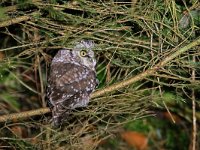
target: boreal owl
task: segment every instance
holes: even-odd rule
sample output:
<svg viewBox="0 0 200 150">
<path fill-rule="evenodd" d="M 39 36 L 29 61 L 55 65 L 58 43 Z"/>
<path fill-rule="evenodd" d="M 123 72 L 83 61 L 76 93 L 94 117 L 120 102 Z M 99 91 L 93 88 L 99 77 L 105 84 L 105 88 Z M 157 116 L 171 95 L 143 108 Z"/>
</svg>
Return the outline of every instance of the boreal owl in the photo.
<svg viewBox="0 0 200 150">
<path fill-rule="evenodd" d="M 84 107 L 88 104 L 91 92 L 93 92 L 98 83 L 98 81 L 96 77 L 96 73 L 95 69 L 96 61 L 93 50 L 94 46 L 94 42 L 85 40 L 77 43 L 72 50 L 66 49 L 59 50 L 53 59 L 51 63 L 50 72 L 48 79 L 47 94 L 48 102 L 50 106 L 52 113 L 52 122 L 53 126 L 57 127 L 61 125 L 67 118 L 70 110 L 80 107 Z"/>
</svg>

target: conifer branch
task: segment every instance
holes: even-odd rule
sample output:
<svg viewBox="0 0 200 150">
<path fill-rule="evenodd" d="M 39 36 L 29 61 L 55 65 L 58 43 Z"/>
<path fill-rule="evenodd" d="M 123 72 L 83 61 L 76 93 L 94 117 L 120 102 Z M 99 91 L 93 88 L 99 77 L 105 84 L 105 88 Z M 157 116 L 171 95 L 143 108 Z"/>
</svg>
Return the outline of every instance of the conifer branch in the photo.
<svg viewBox="0 0 200 150">
<path fill-rule="evenodd" d="M 181 48 L 176 50 L 172 50 L 171 53 L 160 62 L 158 63 L 153 67 L 129 79 L 116 83 L 112 85 L 96 91 L 90 96 L 93 98 L 98 97 L 109 93 L 118 90 L 145 78 L 152 75 L 161 68 L 163 67 L 172 60 L 181 54 L 200 44 L 200 38 L 198 38 L 198 39 Z M 50 109 L 48 108 L 41 108 L 39 109 L 33 110 L 17 113 L 16 113 L 5 115 L 0 116 L 0 122 L 5 122 L 20 119 L 26 118 L 38 115 L 43 115 L 50 112 Z"/>
<path fill-rule="evenodd" d="M 33 13 L 31 13 L 31 14 L 18 17 L 8 20 L 1 22 L 0 23 L 0 29 L 2 27 L 6 27 L 12 25 L 12 24 L 16 24 L 21 22 L 26 21 L 30 19 L 32 19 L 30 18 L 38 13 L 35 12 Z"/>
</svg>

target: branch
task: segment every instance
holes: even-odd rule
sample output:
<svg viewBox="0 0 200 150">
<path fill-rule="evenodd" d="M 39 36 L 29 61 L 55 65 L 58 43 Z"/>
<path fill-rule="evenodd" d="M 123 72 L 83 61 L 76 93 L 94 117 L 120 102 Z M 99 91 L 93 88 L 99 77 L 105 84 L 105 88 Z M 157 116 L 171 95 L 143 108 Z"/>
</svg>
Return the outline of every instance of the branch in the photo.
<svg viewBox="0 0 200 150">
<path fill-rule="evenodd" d="M 4 7 L 6 12 L 8 12 L 17 11 L 17 7 L 18 9 L 17 5 L 12 6 Z M 41 2 L 43 0 L 32 0 L 31 3 L 33 3 L 33 4 L 37 2 Z"/>
<path fill-rule="evenodd" d="M 197 126 L 196 121 L 197 123 L 196 110 L 196 102 L 195 91 L 196 90 L 192 89 L 192 99 L 191 97 L 192 101 L 192 116 L 193 120 L 192 118 L 193 122 L 192 136 L 191 149 L 192 150 L 196 150 L 196 146 L 197 134 Z M 192 81 L 195 82 L 196 75 L 195 72 L 196 71 L 195 68 L 192 68 Z M 196 59 L 194 55 L 193 58 L 193 62 L 196 63 Z"/>
<path fill-rule="evenodd" d="M 152 75 L 159 69 L 178 56 L 183 53 L 187 51 L 193 47 L 199 45 L 200 45 L 200 38 L 192 42 L 184 47 L 177 50 L 173 53 L 168 56 L 160 62 L 150 69 L 147 70 L 141 73 L 136 76 L 129 79 L 125 80 L 121 82 L 116 83 L 110 86 L 103 89 L 97 91 L 92 94 L 92 97 L 97 97 L 111 92 L 127 86 L 145 78 L 148 76 Z"/>
<path fill-rule="evenodd" d="M 107 94 L 114 91 L 118 90 L 145 78 L 152 75 L 162 67 L 163 67 L 169 62 L 181 54 L 198 45 L 200 45 L 200 38 L 194 41 L 182 48 L 178 49 L 173 53 L 173 51 L 172 50 L 172 54 L 168 55 L 167 57 L 150 69 L 147 70 L 129 79 L 119 82 L 107 87 L 98 90 L 93 93 L 92 92 L 91 98 L 99 97 L 99 96 Z M 42 108 L 34 110 L 33 110 L 17 113 L 16 113 L 5 115 L 0 116 L 0 122 L 4 122 L 13 120 L 27 118 L 33 116 L 39 115 L 43 115 L 50 112 L 50 109 L 48 108 Z"/>
<path fill-rule="evenodd" d="M 2 27 L 6 27 L 12 25 L 12 24 L 16 24 L 21 22 L 26 21 L 32 18 L 32 16 L 36 15 L 38 13 L 35 12 L 33 13 L 32 13 L 28 15 L 22 16 L 8 20 L 4 21 L 0 23 L 0 29 Z"/>
</svg>

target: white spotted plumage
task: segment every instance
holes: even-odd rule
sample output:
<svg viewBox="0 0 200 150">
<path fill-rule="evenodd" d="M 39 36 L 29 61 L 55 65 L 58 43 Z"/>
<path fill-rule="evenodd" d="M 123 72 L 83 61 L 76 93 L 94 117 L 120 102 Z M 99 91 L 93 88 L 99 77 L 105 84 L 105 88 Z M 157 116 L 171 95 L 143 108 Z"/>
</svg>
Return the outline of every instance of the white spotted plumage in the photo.
<svg viewBox="0 0 200 150">
<path fill-rule="evenodd" d="M 53 59 L 51 65 L 50 72 L 48 80 L 47 92 L 48 102 L 50 103 L 52 112 L 52 122 L 54 126 L 60 126 L 63 121 L 67 119 L 67 113 L 72 109 L 79 107 L 84 107 L 88 104 L 91 92 L 94 90 L 98 83 L 97 83 L 95 67 L 96 63 L 96 59 L 94 57 L 94 53 L 92 49 L 94 48 L 94 43 L 91 41 L 83 41 L 76 43 L 75 47 L 71 50 L 65 49 L 58 51 L 58 52 Z M 81 52 L 84 51 L 85 56 L 81 56 Z"/>
</svg>

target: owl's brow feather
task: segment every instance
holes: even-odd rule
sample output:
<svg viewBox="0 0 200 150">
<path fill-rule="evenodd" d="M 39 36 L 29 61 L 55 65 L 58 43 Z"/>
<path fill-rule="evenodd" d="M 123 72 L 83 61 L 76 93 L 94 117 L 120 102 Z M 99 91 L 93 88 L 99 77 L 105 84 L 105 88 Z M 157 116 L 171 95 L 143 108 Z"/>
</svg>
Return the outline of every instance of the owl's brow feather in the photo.
<svg viewBox="0 0 200 150">
<path fill-rule="evenodd" d="M 89 40 L 83 40 L 81 41 L 76 43 L 76 47 L 75 45 L 74 49 L 78 48 L 79 49 L 84 48 L 89 49 L 93 48 L 95 44 L 94 43 L 93 41 Z"/>
</svg>

